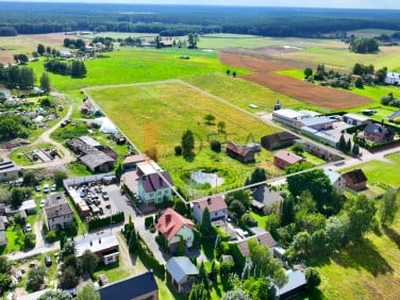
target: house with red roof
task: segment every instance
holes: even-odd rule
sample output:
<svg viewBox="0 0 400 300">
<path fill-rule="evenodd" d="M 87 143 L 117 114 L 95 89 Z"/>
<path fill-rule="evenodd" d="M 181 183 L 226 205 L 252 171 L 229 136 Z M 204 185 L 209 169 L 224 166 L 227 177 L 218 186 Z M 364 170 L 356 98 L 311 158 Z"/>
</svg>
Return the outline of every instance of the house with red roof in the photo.
<svg viewBox="0 0 400 300">
<path fill-rule="evenodd" d="M 169 248 L 173 252 L 178 249 L 179 242 L 183 239 L 187 248 L 189 248 L 193 246 L 195 225 L 191 220 L 187 219 L 169 207 L 158 219 L 156 226 L 156 229 L 164 236 L 168 243 Z"/>
<path fill-rule="evenodd" d="M 278 167 L 282 169 L 284 169 L 287 167 L 299 162 L 303 161 L 303 158 L 295 154 L 285 150 L 280 150 L 282 151 L 278 151 L 274 156 L 274 164 Z"/>
<path fill-rule="evenodd" d="M 203 215 L 205 208 L 209 209 L 211 222 L 225 219 L 228 215 L 228 207 L 223 196 L 216 196 L 214 197 L 210 197 L 206 199 L 198 201 L 193 204 L 193 215 L 197 222 L 201 223 Z"/>
</svg>

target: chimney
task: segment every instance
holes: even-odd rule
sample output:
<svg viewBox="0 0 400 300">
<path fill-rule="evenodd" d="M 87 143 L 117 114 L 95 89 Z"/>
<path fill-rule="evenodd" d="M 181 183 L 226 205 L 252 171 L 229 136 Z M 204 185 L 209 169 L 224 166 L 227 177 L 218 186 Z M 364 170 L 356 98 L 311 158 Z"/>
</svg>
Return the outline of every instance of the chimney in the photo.
<svg viewBox="0 0 400 300">
<path fill-rule="evenodd" d="M 167 214 L 165 218 L 166 220 L 166 225 L 168 225 L 171 221 L 171 215 L 169 214 Z"/>
<path fill-rule="evenodd" d="M 101 244 L 101 238 L 99 238 L 99 244 Z"/>
<path fill-rule="evenodd" d="M 90 242 L 90 246 L 94 245 L 93 244 L 91 240 Z"/>
<path fill-rule="evenodd" d="M 209 206 L 211 203 L 211 198 L 207 198 L 207 202 Z"/>
</svg>

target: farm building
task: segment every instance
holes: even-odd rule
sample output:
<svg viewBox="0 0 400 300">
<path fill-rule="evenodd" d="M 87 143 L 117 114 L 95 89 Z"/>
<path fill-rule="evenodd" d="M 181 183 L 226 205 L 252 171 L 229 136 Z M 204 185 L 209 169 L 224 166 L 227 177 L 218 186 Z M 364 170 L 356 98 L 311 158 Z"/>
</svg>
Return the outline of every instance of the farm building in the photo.
<svg viewBox="0 0 400 300">
<path fill-rule="evenodd" d="M 334 120 L 328 117 L 324 116 L 318 116 L 316 117 L 304 118 L 294 123 L 296 128 L 300 128 L 304 126 L 308 127 L 319 131 L 322 130 L 332 129 Z"/>
<path fill-rule="evenodd" d="M 276 149 L 283 148 L 293 145 L 294 143 L 298 138 L 297 136 L 288 132 L 282 131 L 284 132 L 280 132 L 266 136 L 262 137 L 261 140 L 261 146 L 268 150 L 272 150 Z"/>
<path fill-rule="evenodd" d="M 226 218 L 228 214 L 228 209 L 227 205 L 223 196 L 216 196 L 214 197 L 210 197 L 197 202 L 193 203 L 193 215 L 197 222 L 201 223 L 202 221 L 203 212 L 207 207 L 210 213 L 210 218 L 212 222 L 214 221 L 221 220 Z"/>
<path fill-rule="evenodd" d="M 363 169 L 357 169 L 350 171 L 343 174 L 342 177 L 344 178 L 346 185 L 346 187 L 352 190 L 357 191 L 365 190 L 367 187 L 366 182 L 367 184 L 367 178 L 362 170 Z"/>
<path fill-rule="evenodd" d="M 47 228 L 50 230 L 57 230 L 70 227 L 72 223 L 74 218 L 73 213 L 70 206 L 63 193 L 55 193 L 47 196 L 47 200 L 44 209 L 44 215 L 46 220 Z"/>
<path fill-rule="evenodd" d="M 88 250 L 97 255 L 102 262 L 106 265 L 113 263 L 118 261 L 119 257 L 119 244 L 118 240 L 115 235 L 111 232 L 100 234 L 90 234 L 75 243 L 76 256 L 81 257 L 87 249 Z"/>
<path fill-rule="evenodd" d="M 138 162 L 139 163 L 141 163 L 149 160 L 149 158 L 144 154 L 139 154 L 135 155 L 132 155 L 125 157 L 124 161 L 123 159 L 122 168 L 123 172 L 134 171 L 136 171 Z"/>
<path fill-rule="evenodd" d="M 348 113 L 342 116 L 342 118 L 343 122 L 355 126 L 366 124 L 371 120 L 369 117 L 362 115 L 352 113 Z"/>
<path fill-rule="evenodd" d="M 145 299 L 158 300 L 158 287 L 153 272 L 149 271 L 148 272 L 141 274 L 101 287 L 98 291 L 100 294 L 102 300 L 141 300 Z"/>
<path fill-rule="evenodd" d="M 303 158 L 295 154 L 285 150 L 280 150 L 282 151 L 278 151 L 274 156 L 274 164 L 278 167 L 282 169 L 284 169 L 287 167 L 299 162 L 303 161 Z"/>
<path fill-rule="evenodd" d="M 317 130 L 310 127 L 309 127 L 303 126 L 305 127 L 301 127 L 301 133 L 321 143 L 326 144 L 334 148 L 336 148 L 337 145 L 339 141 L 339 137 L 332 135 L 331 135 L 326 132 Z"/>
<path fill-rule="evenodd" d="M 289 109 L 279 109 L 281 110 L 277 110 L 272 113 L 272 118 L 273 120 L 291 127 L 295 127 L 295 122 L 304 118 L 310 117 L 307 113 L 296 111 Z"/>
<path fill-rule="evenodd" d="M 169 207 L 159 218 L 156 225 L 156 229 L 164 236 L 167 241 L 171 251 L 173 252 L 177 250 L 181 239 L 182 238 L 185 242 L 186 247 L 191 248 L 193 244 L 194 238 L 194 233 L 195 227 L 194 223 L 190 220 L 185 218 L 181 215 Z"/>
<path fill-rule="evenodd" d="M 115 166 L 116 160 L 109 156 L 103 152 L 98 150 L 95 150 L 85 155 L 78 157 L 78 161 L 79 159 L 87 168 L 93 172 L 108 172 L 114 168 Z"/>
<path fill-rule="evenodd" d="M 196 266 L 192 263 L 188 257 L 184 256 L 178 257 L 173 257 L 165 264 L 167 275 L 167 281 L 171 282 L 172 286 L 179 292 L 187 296 L 190 292 L 192 286 L 194 282 L 196 282 L 199 271 Z"/>
<path fill-rule="evenodd" d="M 13 161 L 2 161 L 4 162 L 0 162 L 0 181 L 7 181 L 16 179 L 18 177 L 18 173 L 19 169 Z"/>
<path fill-rule="evenodd" d="M 245 147 L 236 144 L 232 142 L 229 142 L 226 146 L 226 151 L 227 155 L 243 163 L 247 163 L 252 162 L 256 159 L 254 156 L 255 152 L 250 150 Z"/>
<path fill-rule="evenodd" d="M 364 132 L 364 137 L 369 140 L 371 141 L 378 142 L 386 142 L 391 141 L 393 140 L 396 133 L 394 130 L 381 124 L 377 123 L 369 122 L 367 126 L 365 127 Z"/>
</svg>

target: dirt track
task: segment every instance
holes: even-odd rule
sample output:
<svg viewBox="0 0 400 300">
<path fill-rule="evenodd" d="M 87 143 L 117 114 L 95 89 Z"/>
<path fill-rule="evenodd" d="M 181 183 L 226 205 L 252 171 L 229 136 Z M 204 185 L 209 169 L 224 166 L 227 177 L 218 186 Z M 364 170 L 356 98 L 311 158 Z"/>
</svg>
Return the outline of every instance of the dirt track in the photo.
<svg viewBox="0 0 400 300">
<path fill-rule="evenodd" d="M 372 101 L 365 97 L 354 94 L 344 90 L 319 86 L 275 73 L 275 71 L 297 68 L 289 64 L 271 59 L 231 53 L 226 53 L 222 52 L 219 56 L 221 62 L 228 65 L 239 67 L 251 70 L 256 73 L 242 77 L 244 78 L 296 99 L 322 108 L 338 110 L 356 107 L 370 103 Z"/>
</svg>

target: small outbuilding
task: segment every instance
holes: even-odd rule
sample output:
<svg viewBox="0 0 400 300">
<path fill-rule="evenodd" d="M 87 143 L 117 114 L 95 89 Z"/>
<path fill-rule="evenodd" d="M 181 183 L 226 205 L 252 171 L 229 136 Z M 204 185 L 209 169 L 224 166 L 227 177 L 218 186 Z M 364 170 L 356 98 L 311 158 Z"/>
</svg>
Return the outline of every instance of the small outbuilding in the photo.
<svg viewBox="0 0 400 300">
<path fill-rule="evenodd" d="M 300 162 L 304 160 L 303 159 L 302 157 L 290 152 L 285 150 L 280 150 L 282 151 L 278 151 L 274 156 L 274 164 L 278 167 L 282 169 L 284 169 L 287 167 Z"/>
</svg>

